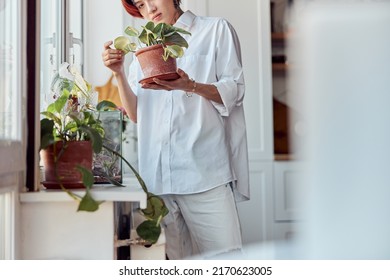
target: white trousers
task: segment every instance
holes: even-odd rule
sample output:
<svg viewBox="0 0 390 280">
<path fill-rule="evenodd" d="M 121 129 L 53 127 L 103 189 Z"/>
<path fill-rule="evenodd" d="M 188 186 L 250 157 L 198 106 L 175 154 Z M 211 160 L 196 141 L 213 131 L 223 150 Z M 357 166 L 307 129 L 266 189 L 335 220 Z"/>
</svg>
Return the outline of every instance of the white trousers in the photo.
<svg viewBox="0 0 390 280">
<path fill-rule="evenodd" d="M 166 236 L 166 252 L 169 259 L 184 259 L 192 256 L 209 257 L 235 250 L 241 250 L 242 246 L 240 225 L 236 206 L 232 190 L 229 183 L 201 193 L 185 195 L 164 195 L 162 196 L 169 210 L 169 214 L 163 219 L 163 224 Z"/>
</svg>

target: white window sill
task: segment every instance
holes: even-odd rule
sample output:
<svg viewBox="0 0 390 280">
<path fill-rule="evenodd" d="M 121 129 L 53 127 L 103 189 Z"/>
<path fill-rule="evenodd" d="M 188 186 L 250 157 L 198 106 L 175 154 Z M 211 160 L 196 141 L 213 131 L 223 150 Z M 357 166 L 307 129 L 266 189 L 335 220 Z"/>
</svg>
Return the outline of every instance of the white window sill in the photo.
<svg viewBox="0 0 390 280">
<path fill-rule="evenodd" d="M 93 187 L 91 193 L 95 200 L 109 201 L 126 202 L 124 201 L 133 202 L 140 202 L 140 208 L 146 208 L 146 194 L 139 185 L 139 184 L 135 177 L 129 177 L 124 179 L 123 185 L 126 187 L 119 187 L 107 184 L 100 184 Z M 20 193 L 20 202 L 25 203 L 54 202 L 63 202 L 74 201 L 68 194 L 61 190 L 42 190 L 37 192 L 30 192 Z M 76 194 L 81 196 L 86 192 L 82 190 L 78 189 L 71 191 Z"/>
</svg>

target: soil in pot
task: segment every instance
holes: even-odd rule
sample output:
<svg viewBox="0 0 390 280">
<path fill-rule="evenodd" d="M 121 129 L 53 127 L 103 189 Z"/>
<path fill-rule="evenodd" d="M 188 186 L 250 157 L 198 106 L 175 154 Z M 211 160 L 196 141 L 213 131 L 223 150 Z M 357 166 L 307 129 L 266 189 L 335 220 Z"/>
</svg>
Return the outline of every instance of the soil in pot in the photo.
<svg viewBox="0 0 390 280">
<path fill-rule="evenodd" d="M 63 142 L 58 142 L 44 150 L 41 150 L 40 154 L 43 162 L 45 179 L 42 183 L 47 189 L 61 189 L 60 181 L 66 189 L 84 188 L 81 174 L 76 167 L 80 165 L 92 170 L 92 157 L 93 153 L 92 149 L 92 145 L 90 141 L 71 141 L 66 143 L 66 146 L 63 150 Z M 55 164 L 55 156 L 58 157 L 57 168 Z"/>
<path fill-rule="evenodd" d="M 173 80 L 179 78 L 179 76 L 176 71 L 177 71 L 176 58 L 169 57 L 167 61 L 164 61 L 163 56 L 164 51 L 162 45 L 158 44 L 143 48 L 139 50 L 135 53 L 140 64 L 145 77 L 138 82 L 142 84 L 149 83 L 153 83 L 153 79 L 156 78 L 164 80 Z"/>
</svg>

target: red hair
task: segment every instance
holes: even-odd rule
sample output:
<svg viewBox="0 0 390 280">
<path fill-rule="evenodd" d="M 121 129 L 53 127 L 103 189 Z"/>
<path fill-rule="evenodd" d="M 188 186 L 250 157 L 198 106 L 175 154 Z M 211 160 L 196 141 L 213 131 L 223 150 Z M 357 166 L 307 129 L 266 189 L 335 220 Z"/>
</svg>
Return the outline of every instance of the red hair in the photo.
<svg viewBox="0 0 390 280">
<path fill-rule="evenodd" d="M 143 17 L 136 6 L 134 4 L 132 0 L 121 0 L 123 5 L 125 9 L 131 16 L 139 18 L 143 18 Z M 181 0 L 174 0 L 174 4 L 177 9 L 180 4 L 181 2 Z"/>
<path fill-rule="evenodd" d="M 125 9 L 130 15 L 134 17 L 143 18 L 143 17 L 139 11 L 137 7 L 135 7 L 132 1 L 133 0 L 122 0 L 122 3 Z"/>
</svg>

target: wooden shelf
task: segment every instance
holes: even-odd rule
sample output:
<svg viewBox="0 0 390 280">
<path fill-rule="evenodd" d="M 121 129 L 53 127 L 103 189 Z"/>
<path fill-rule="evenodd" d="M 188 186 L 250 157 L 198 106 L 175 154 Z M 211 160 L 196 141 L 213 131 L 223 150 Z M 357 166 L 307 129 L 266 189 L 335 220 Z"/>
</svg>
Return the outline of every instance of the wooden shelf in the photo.
<svg viewBox="0 0 390 280">
<path fill-rule="evenodd" d="M 279 72 L 287 71 L 288 67 L 288 65 L 284 63 L 272 63 L 272 70 L 275 71 L 281 71 Z"/>
<path fill-rule="evenodd" d="M 272 41 L 283 41 L 287 39 L 287 37 L 286 33 L 272 33 L 271 36 Z"/>
<path fill-rule="evenodd" d="M 293 160 L 293 155 L 289 154 L 275 154 L 274 156 L 274 160 L 277 161 L 288 161 Z"/>
</svg>

